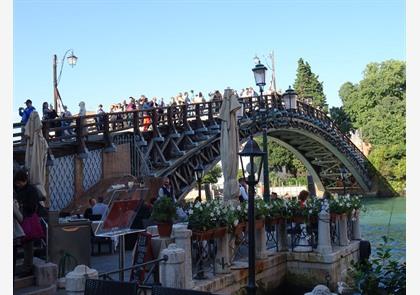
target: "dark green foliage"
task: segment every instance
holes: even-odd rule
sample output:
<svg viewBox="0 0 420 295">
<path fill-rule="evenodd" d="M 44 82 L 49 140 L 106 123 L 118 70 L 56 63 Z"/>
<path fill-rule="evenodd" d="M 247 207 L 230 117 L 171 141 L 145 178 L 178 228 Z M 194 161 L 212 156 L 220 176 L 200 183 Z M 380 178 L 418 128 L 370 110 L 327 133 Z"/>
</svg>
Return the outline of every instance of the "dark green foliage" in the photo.
<svg viewBox="0 0 420 295">
<path fill-rule="evenodd" d="M 286 167 L 287 171 L 291 173 L 295 178 L 302 175 L 306 173 L 306 169 L 300 160 L 296 158 L 294 154 L 282 146 L 274 140 L 268 137 L 268 144 L 267 146 L 269 158 L 268 157 L 270 176 L 270 181 L 278 182 L 279 181 L 276 176 L 280 172 L 282 172 L 282 167 Z M 258 144 L 262 150 L 262 137 L 257 137 L 253 139 L 255 139 Z"/>
<path fill-rule="evenodd" d="M 333 107 L 331 108 L 330 109 L 330 114 L 331 118 L 336 125 L 338 126 L 340 130 L 343 134 L 350 135 L 350 131 L 354 131 L 350 118 L 347 114 L 343 109 L 342 107 Z"/>
<path fill-rule="evenodd" d="M 222 176 L 222 170 L 221 166 L 217 165 L 214 166 L 214 167 L 203 176 L 202 183 L 217 183 L 218 180 L 217 179 Z"/>
<path fill-rule="evenodd" d="M 168 197 L 162 197 L 156 201 L 153 206 L 153 210 L 151 216 L 152 219 L 157 222 L 172 222 L 172 221 L 176 216 L 176 207 L 174 202 Z"/>
<path fill-rule="evenodd" d="M 371 258 L 369 261 L 360 261 L 357 263 L 352 262 L 349 273 L 353 281 L 352 284 L 355 289 L 363 294 L 375 295 L 386 294 L 406 294 L 406 263 L 397 261 L 392 258 L 390 242 L 392 243 L 392 239 L 382 236 L 383 242 L 380 244 L 377 250 L 376 257 Z"/>
<path fill-rule="evenodd" d="M 354 128 L 360 130 L 364 140 L 372 144 L 373 148 L 369 157 L 374 165 L 387 179 L 397 191 L 401 192 L 405 188 L 406 134 L 406 90 L 405 61 L 388 60 L 381 63 L 372 63 L 368 64 L 364 72 L 363 80 L 358 84 L 353 84 L 349 82 L 344 83 L 340 88 L 339 95 L 343 103 L 343 109 L 350 119 Z"/>
<path fill-rule="evenodd" d="M 341 99 L 343 103 L 343 109 L 348 115 L 352 121 L 355 128 L 362 130 L 363 139 L 367 140 L 373 145 L 381 145 L 405 143 L 405 116 L 406 112 L 405 103 L 406 98 L 405 87 L 406 82 L 405 73 L 405 62 L 392 60 L 379 63 L 374 63 L 368 64 L 364 72 L 364 79 L 358 84 L 354 84 L 347 82 L 341 86 L 339 93 Z"/>
<path fill-rule="evenodd" d="M 319 77 L 312 72 L 309 63 L 300 58 L 298 61 L 298 65 L 296 79 L 295 78 L 294 88 L 299 97 L 313 97 L 313 106 L 319 108 L 324 111 L 328 113 L 328 106 L 326 102 L 326 97 L 323 91 L 323 83 L 319 81 Z"/>
</svg>

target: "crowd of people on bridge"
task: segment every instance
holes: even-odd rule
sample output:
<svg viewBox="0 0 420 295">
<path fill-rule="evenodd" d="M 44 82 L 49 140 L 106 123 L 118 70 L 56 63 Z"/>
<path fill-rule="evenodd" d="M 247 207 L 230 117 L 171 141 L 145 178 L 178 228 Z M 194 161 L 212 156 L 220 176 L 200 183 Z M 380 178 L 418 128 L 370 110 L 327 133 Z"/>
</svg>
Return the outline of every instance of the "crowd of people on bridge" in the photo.
<svg viewBox="0 0 420 295">
<path fill-rule="evenodd" d="M 206 99 L 201 91 L 197 93 L 193 90 L 180 92 L 176 95 L 172 96 L 166 103 L 163 97 L 159 98 L 155 96 L 150 99 L 143 94 L 138 98 L 131 96 L 121 102 L 112 103 L 108 110 L 103 104 L 99 104 L 96 111 L 87 113 L 85 101 L 79 101 L 79 111 L 73 115 L 65 104 L 61 106 L 60 110 L 56 110 L 52 105 L 47 102 L 43 102 L 42 107 L 42 121 L 51 120 L 60 118 L 69 120 L 51 121 L 47 122 L 49 128 L 53 128 L 64 127 L 49 134 L 50 138 L 54 135 L 59 137 L 64 136 L 74 135 L 76 131 L 73 127 L 69 127 L 74 125 L 74 118 L 89 115 L 99 115 L 109 113 L 110 130 L 116 130 L 127 127 L 131 127 L 133 123 L 133 114 L 122 114 L 126 112 L 138 110 L 145 111 L 142 115 L 142 132 L 148 131 L 152 123 L 152 113 L 146 111 L 157 108 L 158 120 L 164 119 L 160 115 L 164 112 L 161 108 L 169 106 L 181 106 L 193 103 L 202 103 L 216 101 L 222 101 L 223 95 L 219 90 L 215 90 L 209 93 Z M 27 108 L 19 107 L 19 115 L 21 116 L 22 130 L 24 134 L 24 127 L 28 121 L 31 112 L 36 109 L 29 98 L 25 103 Z M 96 117 L 88 119 L 82 118 L 81 125 L 85 125 L 95 121 L 96 130 L 100 132 L 104 130 L 104 119 L 101 115 Z M 252 87 L 248 87 L 239 91 L 233 89 L 233 93 L 239 97 L 255 97 L 258 95 Z M 83 127 L 82 134 L 88 134 L 88 127 Z M 26 141 L 23 137 L 22 142 Z"/>
<path fill-rule="evenodd" d="M 109 113 L 116 113 L 137 110 L 148 110 L 153 108 L 162 107 L 173 105 L 181 105 L 193 103 L 203 103 L 207 101 L 221 101 L 223 97 L 222 93 L 218 90 L 208 93 L 207 100 L 201 91 L 197 93 L 193 90 L 189 91 L 179 92 L 178 94 L 169 98 L 168 102 L 165 102 L 163 97 L 159 98 L 155 96 L 150 99 L 143 94 L 137 99 L 133 96 L 131 96 L 121 102 L 117 102 L 110 105 L 109 109 Z M 63 105 L 63 110 L 58 113 L 50 103 L 44 102 L 42 106 L 42 120 L 49 120 L 59 118 L 70 118 L 74 115 L 69 111 L 68 106 Z M 26 124 L 29 118 L 30 114 L 35 108 L 32 104 L 31 100 L 27 99 L 25 103 L 27 108 L 19 107 L 19 114 L 22 118 L 21 123 Z M 252 87 L 248 87 L 240 90 L 241 91 L 233 90 L 234 94 L 240 97 L 245 97 L 256 96 L 258 95 Z M 86 114 L 85 102 L 81 101 L 79 104 L 79 110 L 76 116 L 85 116 Z M 99 104 L 95 114 L 100 114 L 107 112 L 103 105 Z"/>
</svg>

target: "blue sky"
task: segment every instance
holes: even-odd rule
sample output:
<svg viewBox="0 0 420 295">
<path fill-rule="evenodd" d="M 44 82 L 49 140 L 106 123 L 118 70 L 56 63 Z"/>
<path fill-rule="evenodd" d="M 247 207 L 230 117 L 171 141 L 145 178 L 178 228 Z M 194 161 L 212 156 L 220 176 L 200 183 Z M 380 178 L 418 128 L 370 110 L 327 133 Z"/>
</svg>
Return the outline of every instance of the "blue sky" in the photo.
<svg viewBox="0 0 420 295">
<path fill-rule="evenodd" d="M 79 0 L 14 0 L 14 32 L 14 90 L 13 117 L 18 119 L 17 110 L 28 97 L 33 100 L 36 108 L 40 109 L 43 101 L 53 102 L 52 69 L 52 58 L 55 53 L 61 58 L 68 48 L 72 48 L 79 61 L 73 69 L 65 63 L 59 89 L 64 102 L 73 114 L 78 112 L 78 101 L 85 100 L 88 110 L 95 110 L 99 102 L 107 106 L 132 96 L 139 97 L 142 93 L 149 97 L 157 96 L 167 99 L 181 91 L 201 91 L 206 94 L 216 89 L 222 90 L 227 87 L 238 89 L 254 85 L 252 70 L 254 54 L 260 56 L 264 64 L 269 61 L 261 57 L 273 50 L 276 58 L 277 87 L 284 90 L 295 81 L 297 61 L 300 57 L 309 62 L 313 70 L 324 83 L 324 89 L 330 106 L 342 105 L 337 95 L 339 88 L 346 81 L 357 82 L 362 79 L 362 72 L 368 63 L 394 59 L 405 60 L 405 2 L 400 0 L 376 1 L 372 0 L 260 1 L 189 1 Z"/>
</svg>

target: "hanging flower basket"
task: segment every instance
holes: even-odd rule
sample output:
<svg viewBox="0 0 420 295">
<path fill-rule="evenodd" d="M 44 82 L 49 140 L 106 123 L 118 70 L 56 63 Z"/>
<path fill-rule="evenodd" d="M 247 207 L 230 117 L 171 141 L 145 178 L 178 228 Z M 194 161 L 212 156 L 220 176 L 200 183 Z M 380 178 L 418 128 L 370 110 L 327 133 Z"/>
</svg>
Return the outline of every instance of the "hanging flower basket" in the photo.
<svg viewBox="0 0 420 295">
<path fill-rule="evenodd" d="M 213 229 L 209 229 L 211 230 L 201 231 L 193 231 L 192 234 L 192 240 L 201 241 L 205 240 L 209 240 L 213 239 L 215 230 Z"/>
<path fill-rule="evenodd" d="M 214 230 L 214 238 L 221 238 L 225 235 L 227 231 L 227 227 L 220 227 L 215 229 Z"/>
</svg>

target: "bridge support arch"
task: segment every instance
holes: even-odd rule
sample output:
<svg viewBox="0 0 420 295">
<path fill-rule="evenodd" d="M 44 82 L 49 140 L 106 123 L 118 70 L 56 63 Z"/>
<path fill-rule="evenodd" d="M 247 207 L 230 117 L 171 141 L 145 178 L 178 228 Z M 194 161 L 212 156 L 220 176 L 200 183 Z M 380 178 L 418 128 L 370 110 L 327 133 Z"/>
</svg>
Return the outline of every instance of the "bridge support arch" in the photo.
<svg viewBox="0 0 420 295">
<path fill-rule="evenodd" d="M 316 194 L 318 197 L 322 197 L 322 195 L 325 190 L 324 186 L 316 171 L 313 166 L 305 157 L 300 151 L 296 149 L 291 145 L 285 142 L 278 138 L 271 136 L 272 139 L 280 145 L 282 146 L 294 154 L 302 163 L 308 171 L 311 176 L 312 176 L 314 181 Z"/>
</svg>

